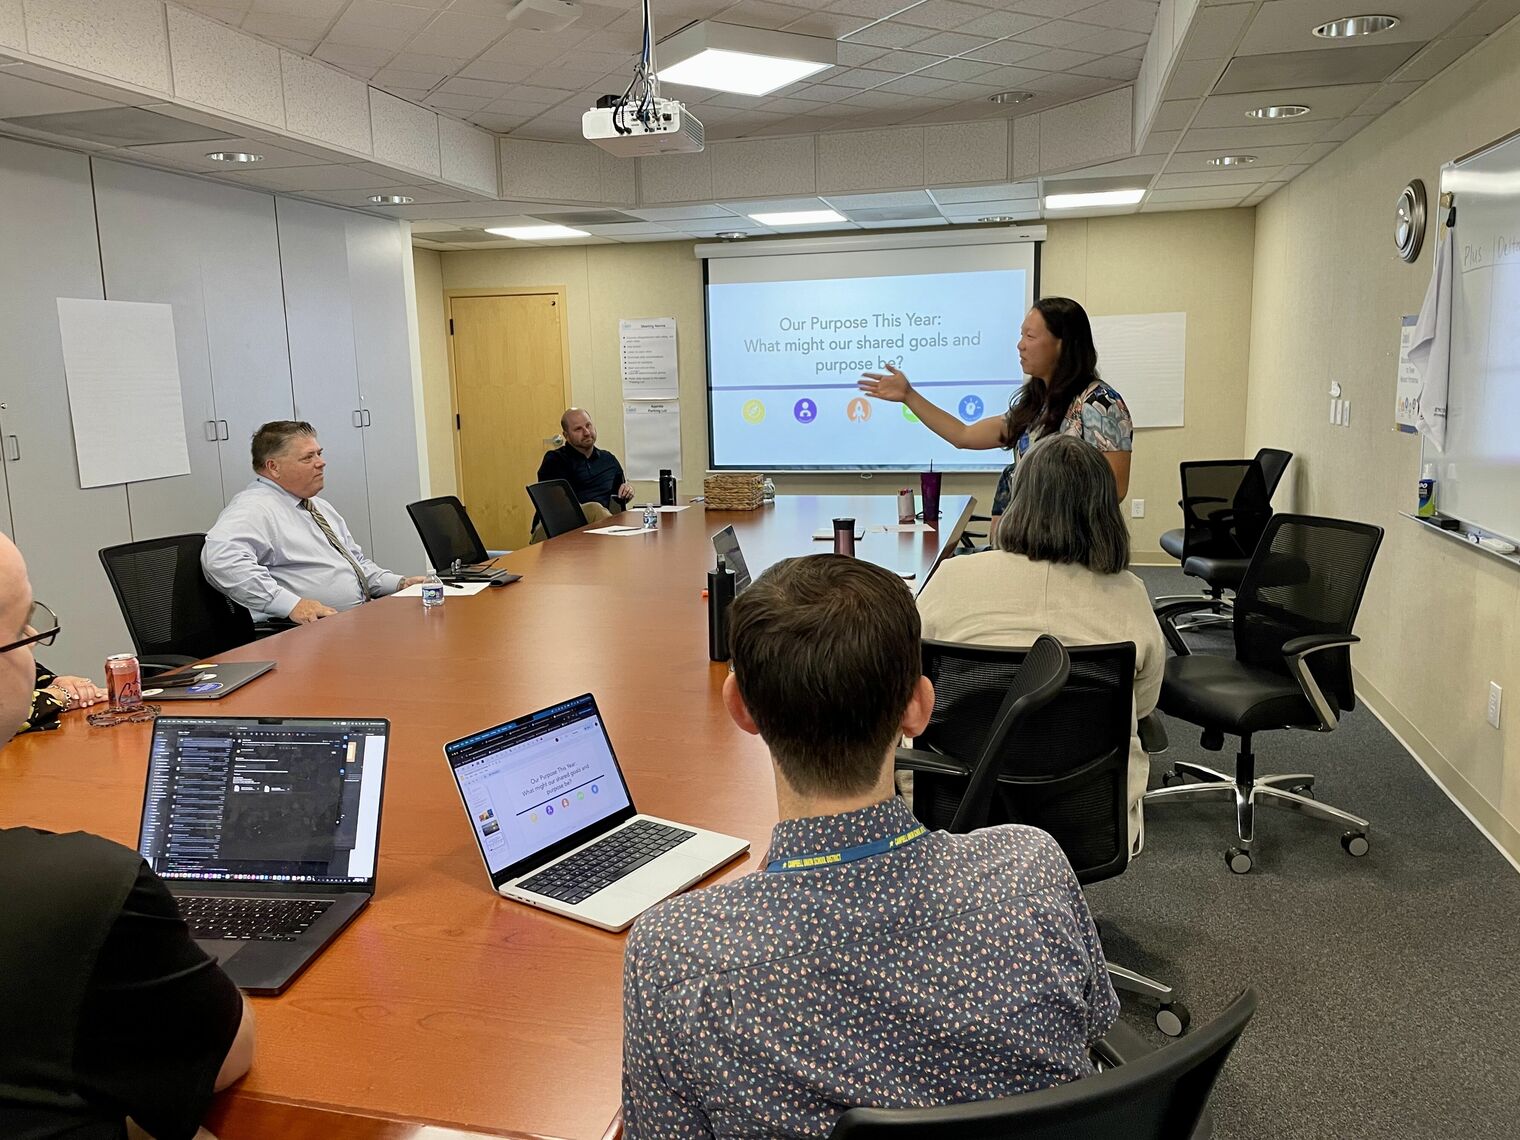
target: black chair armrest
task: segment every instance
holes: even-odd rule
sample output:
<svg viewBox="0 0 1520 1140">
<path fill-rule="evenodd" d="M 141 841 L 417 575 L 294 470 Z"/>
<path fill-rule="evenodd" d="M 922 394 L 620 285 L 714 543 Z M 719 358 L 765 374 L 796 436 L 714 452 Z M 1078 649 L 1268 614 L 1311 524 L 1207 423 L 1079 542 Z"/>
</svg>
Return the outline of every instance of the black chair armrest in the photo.
<svg viewBox="0 0 1520 1140">
<path fill-rule="evenodd" d="M 1206 596 L 1198 595 L 1176 598 L 1171 597 L 1156 599 L 1161 604 L 1155 605 L 1153 610 L 1165 639 L 1178 656 L 1190 655 L 1191 651 L 1175 627 L 1175 617 L 1202 609 L 1210 609 L 1220 613 L 1220 603 Z"/>
<path fill-rule="evenodd" d="M 1143 751 L 1150 756 L 1164 752 L 1169 748 L 1169 740 L 1164 721 L 1159 711 L 1154 711 L 1150 714 L 1138 720 L 1137 730 L 1139 739 Z"/>
<path fill-rule="evenodd" d="M 1338 723 L 1335 711 L 1321 689 L 1307 661 L 1310 655 L 1327 649 L 1348 647 L 1359 642 L 1359 638 L 1351 634 L 1316 634 L 1291 639 L 1283 645 L 1282 651 L 1289 667 L 1314 711 L 1323 731 L 1333 730 Z"/>
<path fill-rule="evenodd" d="M 969 778 L 970 774 L 970 766 L 954 758 L 936 752 L 900 747 L 896 751 L 895 770 L 902 771 L 924 772 Z"/>
</svg>

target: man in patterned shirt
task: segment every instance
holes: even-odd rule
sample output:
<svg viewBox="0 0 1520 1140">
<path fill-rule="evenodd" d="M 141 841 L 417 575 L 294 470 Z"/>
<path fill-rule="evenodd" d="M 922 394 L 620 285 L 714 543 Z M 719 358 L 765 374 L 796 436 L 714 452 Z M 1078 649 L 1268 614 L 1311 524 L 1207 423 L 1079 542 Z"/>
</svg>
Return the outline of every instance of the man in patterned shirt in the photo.
<svg viewBox="0 0 1520 1140">
<path fill-rule="evenodd" d="M 912 595 L 891 573 L 856 559 L 819 555 L 779 563 L 736 600 L 731 613 L 733 674 L 724 683 L 725 706 L 740 729 L 763 737 L 774 763 L 779 816 L 763 872 L 662 902 L 634 924 L 625 956 L 623 1109 L 626 1139 L 699 1137 L 826 1137 L 841 1114 L 852 1105 L 910 1107 L 985 1099 L 1047 1087 L 1091 1073 L 1087 1047 L 1112 1027 L 1118 1008 L 1094 925 L 1070 866 L 1048 833 L 1010 824 L 964 835 L 925 831 L 893 791 L 893 755 L 899 736 L 921 733 L 933 707 L 933 687 L 920 671 L 920 626 Z"/>
</svg>

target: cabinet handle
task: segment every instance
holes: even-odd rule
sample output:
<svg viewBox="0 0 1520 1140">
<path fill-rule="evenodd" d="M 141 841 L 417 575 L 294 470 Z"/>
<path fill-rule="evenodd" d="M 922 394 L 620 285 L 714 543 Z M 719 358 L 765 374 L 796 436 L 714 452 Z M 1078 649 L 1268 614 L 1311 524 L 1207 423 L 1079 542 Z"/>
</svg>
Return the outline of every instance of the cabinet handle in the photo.
<svg viewBox="0 0 1520 1140">
<path fill-rule="evenodd" d="M 207 441 L 215 441 L 219 438 L 217 425 L 217 421 L 213 420 L 205 420 L 206 430 L 206 437 Z"/>
<path fill-rule="evenodd" d="M 11 453 L 7 458 L 12 461 L 19 461 L 22 457 L 21 449 L 18 436 L 10 433 L 7 437 L 11 444 Z"/>
<path fill-rule="evenodd" d="M 352 414 L 352 420 L 354 428 L 363 428 L 363 415 L 362 410 L 355 409 Z"/>
<path fill-rule="evenodd" d="M 229 429 L 228 422 L 225 419 L 217 421 L 220 425 L 220 432 L 219 439 L 224 441 L 229 439 Z"/>
<path fill-rule="evenodd" d="M 363 422 L 363 426 L 367 428 L 372 426 L 372 419 L 370 411 L 364 408 L 363 413 L 364 418 Z"/>
</svg>

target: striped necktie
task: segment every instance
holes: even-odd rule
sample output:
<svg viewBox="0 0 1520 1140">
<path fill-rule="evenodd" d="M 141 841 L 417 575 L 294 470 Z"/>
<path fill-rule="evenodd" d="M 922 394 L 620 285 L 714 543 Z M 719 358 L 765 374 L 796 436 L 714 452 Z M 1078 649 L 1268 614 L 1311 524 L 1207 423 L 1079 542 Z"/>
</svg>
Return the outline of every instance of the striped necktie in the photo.
<svg viewBox="0 0 1520 1140">
<path fill-rule="evenodd" d="M 331 526 L 319 510 L 311 498 L 302 498 L 299 504 L 300 508 L 310 513 L 313 519 L 334 549 L 346 560 L 358 579 L 361 602 L 369 599 L 368 586 L 363 571 L 337 536 Z"/>
</svg>

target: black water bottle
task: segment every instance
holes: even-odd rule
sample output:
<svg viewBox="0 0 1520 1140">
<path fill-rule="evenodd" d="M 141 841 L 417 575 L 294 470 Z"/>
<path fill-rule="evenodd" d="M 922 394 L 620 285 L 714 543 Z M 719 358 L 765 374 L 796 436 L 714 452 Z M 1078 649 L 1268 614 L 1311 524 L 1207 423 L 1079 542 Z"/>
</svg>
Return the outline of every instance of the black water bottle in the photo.
<svg viewBox="0 0 1520 1140">
<path fill-rule="evenodd" d="M 729 610 L 734 598 L 734 572 L 727 568 L 723 557 L 718 557 L 716 569 L 708 572 L 708 611 L 709 655 L 711 661 L 727 661 L 730 655 L 728 622 Z"/>
<path fill-rule="evenodd" d="M 659 474 L 660 500 L 662 506 L 676 506 L 678 492 L 676 479 L 670 469 L 661 469 Z"/>
</svg>

